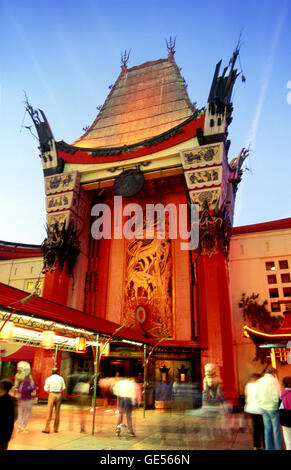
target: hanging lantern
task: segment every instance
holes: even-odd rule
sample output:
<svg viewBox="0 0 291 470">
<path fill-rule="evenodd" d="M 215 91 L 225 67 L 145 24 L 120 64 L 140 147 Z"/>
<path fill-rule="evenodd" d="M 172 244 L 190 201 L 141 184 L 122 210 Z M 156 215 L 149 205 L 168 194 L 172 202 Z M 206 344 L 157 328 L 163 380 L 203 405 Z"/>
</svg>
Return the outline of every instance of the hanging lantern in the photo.
<svg viewBox="0 0 291 470">
<path fill-rule="evenodd" d="M 12 340 L 12 336 L 13 322 L 8 321 L 5 323 L 4 321 L 0 323 L 0 328 L 2 328 L 0 332 L 0 340 L 3 341 L 8 341 Z M 1 326 L 4 325 L 3 327 Z"/>
<path fill-rule="evenodd" d="M 43 333 L 42 339 L 41 346 L 46 349 L 53 349 L 54 347 L 54 331 L 50 330 L 45 330 Z"/>
<path fill-rule="evenodd" d="M 77 337 L 75 341 L 75 352 L 78 353 L 85 353 L 86 351 L 86 338 L 84 337 Z"/>
</svg>

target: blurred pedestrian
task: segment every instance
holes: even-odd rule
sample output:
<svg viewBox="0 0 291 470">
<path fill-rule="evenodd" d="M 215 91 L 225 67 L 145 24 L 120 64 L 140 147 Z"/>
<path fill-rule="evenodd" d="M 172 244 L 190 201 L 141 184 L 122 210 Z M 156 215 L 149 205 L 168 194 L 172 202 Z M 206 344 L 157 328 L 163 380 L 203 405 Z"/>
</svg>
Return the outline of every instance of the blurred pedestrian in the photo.
<svg viewBox="0 0 291 470">
<path fill-rule="evenodd" d="M 88 375 L 82 374 L 79 379 L 73 390 L 73 395 L 77 404 L 79 412 L 80 424 L 80 432 L 85 434 L 86 430 L 86 410 L 90 404 L 90 398 L 89 394 L 90 386 L 90 378 Z"/>
<path fill-rule="evenodd" d="M 258 389 L 258 385 L 257 381 L 261 378 L 261 374 L 257 373 L 253 373 L 250 378 L 250 381 L 246 384 L 245 389 L 245 404 L 244 411 L 250 416 L 252 423 L 253 447 L 254 450 L 264 450 L 264 426 L 261 408 L 260 408 L 259 404 Z"/>
<path fill-rule="evenodd" d="M 281 425 L 286 448 L 286 450 L 291 450 L 291 377 L 289 376 L 283 378 L 283 382 L 284 390 L 281 392 L 280 397 L 281 402 L 279 411 L 280 417 L 280 421 Z"/>
<path fill-rule="evenodd" d="M 37 388 L 29 371 L 28 374 L 19 379 L 15 387 L 15 391 L 18 395 L 18 411 L 17 432 L 28 433 L 27 426 L 28 422 L 32 412 L 33 403 L 37 392 Z"/>
<path fill-rule="evenodd" d="M 0 450 L 8 450 L 8 445 L 12 435 L 14 427 L 14 423 L 17 418 L 17 403 L 15 399 L 9 393 L 13 385 L 11 381 L 3 378 L 0 382 Z"/>
<path fill-rule="evenodd" d="M 279 382 L 277 378 L 277 370 L 271 366 L 257 382 L 258 388 L 258 403 L 262 411 L 264 427 L 264 437 L 266 450 L 283 450 L 283 442 L 279 417 L 279 403 L 280 391 L 281 391 Z"/>
<path fill-rule="evenodd" d="M 52 371 L 52 375 L 47 378 L 45 382 L 44 389 L 49 394 L 48 399 L 47 416 L 45 429 L 41 432 L 46 433 L 50 433 L 50 423 L 52 418 L 53 412 L 54 407 L 55 409 L 54 432 L 58 432 L 59 428 L 60 414 L 60 410 L 62 398 L 62 393 L 66 386 L 64 380 L 62 376 L 58 375 L 58 368 L 53 368 Z"/>
<path fill-rule="evenodd" d="M 132 418 L 132 414 L 133 406 L 141 403 L 141 389 L 139 384 L 137 384 L 134 377 L 124 379 L 117 381 L 113 388 L 113 392 L 117 397 L 118 409 L 119 409 L 117 426 L 116 427 L 116 436 L 120 436 L 122 424 L 123 424 L 123 416 L 125 411 L 127 420 L 128 434 L 130 437 L 134 437 L 135 435 L 133 428 Z"/>
</svg>

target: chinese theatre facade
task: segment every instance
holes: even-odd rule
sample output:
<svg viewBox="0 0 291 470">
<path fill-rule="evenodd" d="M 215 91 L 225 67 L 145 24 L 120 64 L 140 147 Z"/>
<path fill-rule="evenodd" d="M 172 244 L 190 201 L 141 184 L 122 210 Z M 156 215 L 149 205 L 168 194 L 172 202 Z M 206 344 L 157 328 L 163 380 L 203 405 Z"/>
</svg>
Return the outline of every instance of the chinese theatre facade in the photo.
<svg viewBox="0 0 291 470">
<path fill-rule="evenodd" d="M 123 55 L 121 72 L 93 123 L 80 138 L 71 144 L 55 140 L 43 111 L 35 111 L 27 102 L 27 108 L 38 131 L 45 184 L 47 217 L 47 237 L 43 245 L 45 273 L 42 297 L 83 312 L 88 316 L 126 326 L 143 337 L 148 344 L 157 345 L 148 371 L 152 382 L 160 380 L 160 369 L 167 368 L 169 378 L 176 379 L 180 370 L 188 370 L 187 379 L 201 383 L 205 363 L 215 363 L 220 367 L 226 397 L 234 402 L 238 399 L 237 378 L 228 272 L 228 254 L 236 190 L 241 177 L 241 166 L 248 153 L 243 149 L 237 158 L 229 161 L 228 125 L 231 121 L 232 106 L 231 99 L 232 89 L 238 75 L 235 65 L 239 51 L 235 51 L 228 67 L 220 74 L 220 62 L 216 67 L 206 107 L 199 111 L 190 101 L 184 81 L 174 59 L 175 51 L 172 42 L 168 47 L 168 57 L 128 68 L 128 56 Z M 200 237 L 195 246 L 187 242 L 185 231 L 190 234 L 195 222 Z M 132 359 L 125 351 L 108 355 L 109 364 L 117 358 L 125 362 Z M 164 207 L 163 234 L 159 235 L 159 211 Z M 195 221 L 191 220 L 192 204 L 198 209 Z M 150 221 L 147 216 L 149 207 L 156 210 Z"/>
</svg>

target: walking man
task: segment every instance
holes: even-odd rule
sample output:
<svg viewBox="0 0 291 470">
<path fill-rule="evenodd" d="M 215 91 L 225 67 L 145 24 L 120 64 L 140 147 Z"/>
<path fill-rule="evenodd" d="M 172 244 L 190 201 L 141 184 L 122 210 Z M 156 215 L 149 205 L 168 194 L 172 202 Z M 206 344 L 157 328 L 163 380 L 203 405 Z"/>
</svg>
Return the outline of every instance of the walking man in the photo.
<svg viewBox="0 0 291 470">
<path fill-rule="evenodd" d="M 266 450 L 283 450 L 283 443 L 279 415 L 279 408 L 280 386 L 278 379 L 276 378 L 277 370 L 271 367 L 266 372 L 264 376 L 257 381 L 258 393 L 258 403 L 262 411 L 264 430 L 265 446 Z"/>
<path fill-rule="evenodd" d="M 46 433 L 50 433 L 50 424 L 52 417 L 54 407 L 55 409 L 54 432 L 58 432 L 59 427 L 60 413 L 60 409 L 62 398 L 62 391 L 66 388 L 64 380 L 58 373 L 58 369 L 54 368 L 52 371 L 52 375 L 45 380 L 44 390 L 49 393 L 48 399 L 47 416 L 46 424 L 45 429 L 41 432 Z"/>
<path fill-rule="evenodd" d="M 118 418 L 117 426 L 115 432 L 116 436 L 120 436 L 121 429 L 123 421 L 123 416 L 125 411 L 127 420 L 128 432 L 128 436 L 135 437 L 132 420 L 132 414 L 133 406 L 141 403 L 141 390 L 139 385 L 135 381 L 135 377 L 130 378 L 121 380 L 116 383 L 113 388 L 113 392 L 117 397 L 117 403 L 119 411 Z"/>
</svg>

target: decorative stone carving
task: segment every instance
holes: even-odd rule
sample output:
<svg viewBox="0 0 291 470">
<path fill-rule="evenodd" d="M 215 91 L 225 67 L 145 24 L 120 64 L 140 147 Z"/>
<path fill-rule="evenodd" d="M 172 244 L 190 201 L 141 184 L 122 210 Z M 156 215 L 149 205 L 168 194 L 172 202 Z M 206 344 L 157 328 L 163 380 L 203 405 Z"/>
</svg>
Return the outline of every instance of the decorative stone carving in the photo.
<svg viewBox="0 0 291 470">
<path fill-rule="evenodd" d="M 185 176 L 188 189 L 194 189 L 209 186 L 217 185 L 221 184 L 222 178 L 222 167 L 221 166 L 208 169 L 189 171 L 185 172 Z"/>
<path fill-rule="evenodd" d="M 220 200 L 221 190 L 220 188 L 216 188 L 214 189 L 203 189 L 199 191 L 189 191 L 190 200 L 192 204 L 198 204 L 201 211 L 202 209 L 203 211 L 204 204 L 207 203 L 210 210 L 213 210 L 220 206 Z"/>
<path fill-rule="evenodd" d="M 74 224 L 78 224 L 78 229 L 80 229 L 79 213 L 80 197 L 80 174 L 76 171 L 45 177 L 46 208 L 47 210 L 47 226 L 52 230 L 56 223 L 61 231 L 63 227 L 68 229 L 70 223 L 74 220 Z"/>
<path fill-rule="evenodd" d="M 48 196 L 46 199 L 46 206 L 47 212 L 50 212 L 60 210 L 73 209 L 77 210 L 78 199 L 76 194 L 73 191 L 65 193 L 56 195 Z"/>
<path fill-rule="evenodd" d="M 213 363 L 207 363 L 204 368 L 205 374 L 203 381 L 202 405 L 207 407 L 210 406 L 218 406 L 222 403 L 224 399 L 223 384 L 218 371 L 217 365 Z"/>
<path fill-rule="evenodd" d="M 223 143 L 219 143 L 217 144 L 208 145 L 202 147 L 198 146 L 192 149 L 180 151 L 180 155 L 182 164 L 185 170 L 208 166 L 212 166 L 217 165 L 222 163 L 223 159 Z"/>
<path fill-rule="evenodd" d="M 64 227 L 68 227 L 68 225 L 71 219 L 70 212 L 71 211 L 63 211 L 61 212 L 56 212 L 48 214 L 46 218 L 47 222 L 47 227 L 51 230 L 53 230 L 53 227 L 57 224 L 60 230 Z"/>
<path fill-rule="evenodd" d="M 80 174 L 75 171 L 73 172 L 69 172 L 59 175 L 49 176 L 45 178 L 45 191 L 46 195 L 60 193 L 68 191 L 74 191 L 78 192 L 80 184 Z"/>
<path fill-rule="evenodd" d="M 173 333 L 172 292 L 172 264 L 171 241 L 160 239 L 136 239 L 127 241 L 126 250 L 126 261 L 124 300 L 123 317 L 121 321 L 128 319 L 139 327 L 147 336 L 156 337 L 172 337 Z"/>
<path fill-rule="evenodd" d="M 220 250 L 226 257 L 228 257 L 231 232 L 231 225 L 225 210 L 223 212 L 210 214 L 209 203 L 205 200 L 203 212 L 200 214 L 199 231 L 199 250 L 201 254 L 205 254 L 209 256 L 216 253 Z"/>
<path fill-rule="evenodd" d="M 43 272 L 50 271 L 54 271 L 56 268 L 56 263 L 58 262 L 59 271 L 63 271 L 65 266 L 67 274 L 72 274 L 73 268 L 77 257 L 79 253 L 79 246 L 78 235 L 73 223 L 71 221 L 67 229 L 64 224 L 61 229 L 57 223 L 52 227 L 47 227 L 47 236 L 42 245 L 44 261 Z"/>
</svg>

